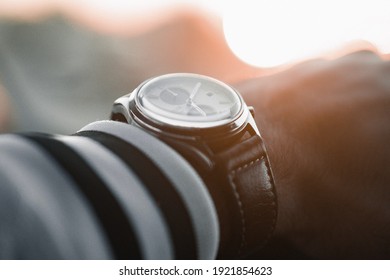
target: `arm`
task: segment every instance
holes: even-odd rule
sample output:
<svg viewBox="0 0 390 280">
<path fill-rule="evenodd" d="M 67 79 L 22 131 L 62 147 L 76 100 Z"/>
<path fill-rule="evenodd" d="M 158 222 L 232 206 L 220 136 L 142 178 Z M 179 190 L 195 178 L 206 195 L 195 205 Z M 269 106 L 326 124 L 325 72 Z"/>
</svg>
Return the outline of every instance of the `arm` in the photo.
<svg viewBox="0 0 390 280">
<path fill-rule="evenodd" d="M 242 92 L 248 104 L 254 105 L 258 124 L 265 139 L 274 173 L 279 200 L 279 218 L 275 234 L 290 243 L 309 257 L 318 258 L 386 258 L 390 257 L 390 124 L 390 62 L 384 61 L 376 54 L 369 52 L 358 52 L 335 60 L 315 60 L 306 62 L 281 73 L 248 81 L 239 85 L 238 89 Z"/>
<path fill-rule="evenodd" d="M 213 259 L 217 252 L 219 230 L 216 212 L 210 196 L 200 177 L 184 159 L 170 147 L 138 128 L 117 122 L 107 121 L 99 121 L 88 125 L 72 136 L 66 136 L 36 133 L 10 134 L 0 135 L 0 259 L 185 259 Z"/>
</svg>

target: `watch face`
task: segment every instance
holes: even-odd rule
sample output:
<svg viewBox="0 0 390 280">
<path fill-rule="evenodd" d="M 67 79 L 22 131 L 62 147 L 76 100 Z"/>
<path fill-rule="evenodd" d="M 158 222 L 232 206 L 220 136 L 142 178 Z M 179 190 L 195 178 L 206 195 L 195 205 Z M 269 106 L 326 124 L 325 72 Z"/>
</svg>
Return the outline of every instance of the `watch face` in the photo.
<svg viewBox="0 0 390 280">
<path fill-rule="evenodd" d="M 208 77 L 194 74 L 169 74 L 152 79 L 148 81 L 140 88 L 136 94 L 136 102 L 141 111 L 149 117 L 161 122 L 172 125 L 190 127 L 209 127 L 221 125 L 228 123 L 235 119 L 239 114 L 242 107 L 242 102 L 237 92 L 230 87 L 219 81 Z"/>
</svg>

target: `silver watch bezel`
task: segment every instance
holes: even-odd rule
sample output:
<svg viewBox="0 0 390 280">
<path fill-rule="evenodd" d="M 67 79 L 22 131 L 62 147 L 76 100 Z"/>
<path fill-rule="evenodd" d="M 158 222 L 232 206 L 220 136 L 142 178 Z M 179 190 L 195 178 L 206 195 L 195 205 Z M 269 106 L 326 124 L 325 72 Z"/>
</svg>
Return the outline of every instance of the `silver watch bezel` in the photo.
<svg viewBox="0 0 390 280">
<path fill-rule="evenodd" d="M 134 108 L 128 108 L 144 121 L 153 123 L 159 127 L 167 127 L 186 130 L 193 129 L 206 129 L 219 128 L 228 126 L 230 129 L 240 127 L 247 119 L 249 111 L 244 101 L 239 93 L 232 87 L 216 79 L 206 76 L 197 74 L 185 73 L 176 73 L 172 74 L 168 74 L 152 78 L 146 81 L 134 90 L 131 96 L 133 100 L 132 104 Z M 193 122 L 169 118 L 156 113 L 143 106 L 141 101 L 139 95 L 143 88 L 158 79 L 164 78 L 168 78 L 171 77 L 192 77 L 204 79 L 216 83 L 237 96 L 240 103 L 238 111 L 233 117 L 221 120 L 200 122 L 196 121 Z"/>
</svg>

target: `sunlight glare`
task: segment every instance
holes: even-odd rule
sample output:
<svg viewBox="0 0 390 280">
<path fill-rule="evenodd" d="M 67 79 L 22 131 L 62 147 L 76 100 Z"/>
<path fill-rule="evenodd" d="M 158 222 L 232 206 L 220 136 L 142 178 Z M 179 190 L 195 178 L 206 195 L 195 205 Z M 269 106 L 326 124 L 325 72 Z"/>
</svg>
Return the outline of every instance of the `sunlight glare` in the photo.
<svg viewBox="0 0 390 280">
<path fill-rule="evenodd" d="M 367 40 L 384 52 L 390 52 L 390 39 L 389 35 L 390 25 L 390 1 L 386 0 L 343 1 L 275 0 L 260 0 L 256 1 L 246 0 L 228 2 L 223 15 L 223 24 L 225 36 L 228 44 L 234 53 L 241 59 L 250 64 L 261 67 L 271 67 L 317 56 L 336 49 L 356 40 Z"/>
</svg>

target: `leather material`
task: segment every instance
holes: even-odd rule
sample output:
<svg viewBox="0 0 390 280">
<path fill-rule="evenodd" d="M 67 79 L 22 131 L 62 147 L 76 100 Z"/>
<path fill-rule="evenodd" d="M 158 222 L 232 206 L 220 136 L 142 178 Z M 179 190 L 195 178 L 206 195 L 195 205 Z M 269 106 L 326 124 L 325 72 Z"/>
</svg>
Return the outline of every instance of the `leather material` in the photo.
<svg viewBox="0 0 390 280">
<path fill-rule="evenodd" d="M 215 186 L 218 191 L 213 195 L 220 197 L 217 204 L 222 208 L 219 212 L 223 234 L 219 254 L 219 258 L 229 258 L 244 257 L 259 250 L 269 239 L 274 231 L 277 215 L 277 200 L 272 173 L 261 136 L 255 135 L 224 151 L 217 155 L 217 162 L 220 178 L 225 174 L 225 179 L 220 179 L 215 181 Z M 222 209 L 230 206 L 231 210 Z M 221 197 L 223 195 L 225 201 L 223 203 Z"/>
</svg>

